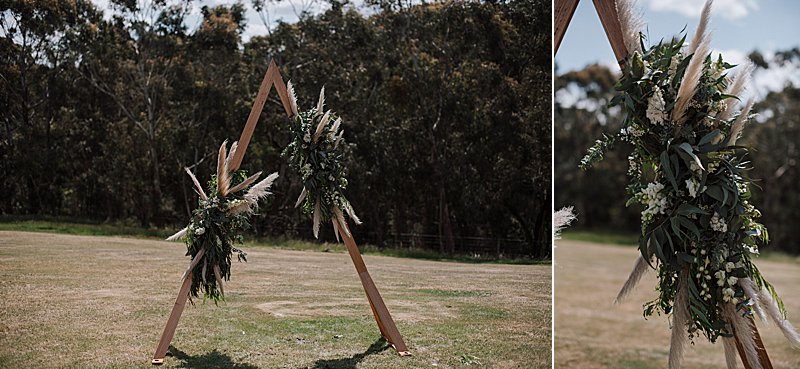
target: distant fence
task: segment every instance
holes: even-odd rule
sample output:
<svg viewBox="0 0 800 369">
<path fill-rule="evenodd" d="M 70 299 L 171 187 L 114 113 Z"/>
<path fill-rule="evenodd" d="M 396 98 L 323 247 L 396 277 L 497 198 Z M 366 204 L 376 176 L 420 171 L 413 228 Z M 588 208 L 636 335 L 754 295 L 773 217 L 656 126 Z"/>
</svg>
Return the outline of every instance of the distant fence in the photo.
<svg viewBox="0 0 800 369">
<path fill-rule="evenodd" d="M 492 238 L 482 237 L 457 237 L 453 236 L 454 254 L 466 254 L 472 256 L 483 258 L 516 258 L 530 256 L 534 253 L 534 245 L 537 249 L 544 244 L 549 248 L 549 242 L 540 242 L 539 244 L 533 245 L 521 239 Z M 389 234 L 384 240 L 384 244 L 389 247 L 398 248 L 440 250 L 442 243 L 444 242 L 443 237 L 433 234 L 401 233 L 399 234 Z"/>
<path fill-rule="evenodd" d="M 486 259 L 505 258 L 528 258 L 533 256 L 536 250 L 550 250 L 551 246 L 549 240 L 536 241 L 532 244 L 522 239 L 479 237 L 453 236 L 453 254 Z M 407 249 L 420 249 L 438 252 L 442 250 L 441 246 L 445 238 L 437 234 L 403 233 L 391 233 L 380 235 L 369 232 L 357 233 L 356 242 L 367 243 L 380 247 Z M 313 240 L 311 226 L 292 227 L 291 236 L 309 240 Z M 320 240 L 327 241 L 333 241 L 333 235 L 327 227 L 321 227 Z M 549 256 L 550 251 L 545 251 L 545 255 Z"/>
</svg>

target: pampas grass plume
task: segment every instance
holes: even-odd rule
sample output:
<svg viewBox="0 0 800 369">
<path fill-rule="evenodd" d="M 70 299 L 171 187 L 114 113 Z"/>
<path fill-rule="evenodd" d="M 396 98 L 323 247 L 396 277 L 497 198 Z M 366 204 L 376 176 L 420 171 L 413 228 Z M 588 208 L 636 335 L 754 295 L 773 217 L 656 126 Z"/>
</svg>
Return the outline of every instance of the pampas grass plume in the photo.
<svg viewBox="0 0 800 369">
<path fill-rule="evenodd" d="M 687 324 L 690 318 L 689 309 L 689 301 L 688 282 L 689 278 L 688 269 L 684 269 L 679 273 L 678 286 L 678 290 L 674 300 L 672 319 L 672 327 L 670 348 L 668 366 L 669 369 L 679 369 L 683 358 L 685 345 L 688 340 L 687 331 Z"/>
<path fill-rule="evenodd" d="M 641 14 L 637 9 L 637 0 L 617 0 L 616 5 L 618 17 L 620 24 L 627 53 L 630 55 L 634 52 L 641 52 L 640 33 L 644 23 L 641 18 Z"/>
<path fill-rule="evenodd" d="M 291 110 L 294 116 L 298 114 L 298 112 L 296 94 L 291 81 L 290 80 L 287 84 L 287 90 L 289 97 Z"/>
</svg>

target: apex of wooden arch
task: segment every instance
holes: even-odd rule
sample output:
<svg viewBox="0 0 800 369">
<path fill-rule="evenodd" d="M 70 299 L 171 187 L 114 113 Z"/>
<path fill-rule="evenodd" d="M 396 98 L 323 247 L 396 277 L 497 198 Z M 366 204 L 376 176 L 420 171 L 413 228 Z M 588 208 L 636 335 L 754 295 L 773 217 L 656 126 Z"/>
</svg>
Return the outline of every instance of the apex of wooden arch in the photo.
<svg viewBox="0 0 800 369">
<path fill-rule="evenodd" d="M 232 160 L 232 168 L 237 170 L 240 166 L 262 111 L 272 87 L 274 86 L 284 109 L 288 117 L 292 118 L 292 111 L 288 95 L 287 89 L 274 58 L 272 58 L 260 86 L 259 91 L 254 102 L 245 126 L 238 142 L 238 148 Z"/>
</svg>

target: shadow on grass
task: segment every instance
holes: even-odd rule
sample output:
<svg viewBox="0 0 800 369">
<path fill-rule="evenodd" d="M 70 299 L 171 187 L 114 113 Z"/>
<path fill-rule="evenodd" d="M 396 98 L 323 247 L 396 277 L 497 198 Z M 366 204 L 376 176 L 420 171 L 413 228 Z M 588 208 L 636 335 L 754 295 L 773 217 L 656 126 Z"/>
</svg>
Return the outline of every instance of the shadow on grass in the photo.
<svg viewBox="0 0 800 369">
<path fill-rule="evenodd" d="M 358 363 L 368 356 L 374 354 L 381 352 L 389 348 L 390 346 L 382 336 L 365 351 L 365 352 L 353 355 L 352 357 L 335 359 L 317 360 L 311 368 L 316 369 L 355 369 Z"/>
<path fill-rule="evenodd" d="M 231 357 L 216 350 L 207 353 L 199 356 L 191 356 L 173 346 L 170 346 L 170 351 L 176 359 L 182 361 L 178 367 L 181 368 L 204 369 L 229 368 L 232 369 L 258 369 L 258 367 L 250 364 L 234 362 Z"/>
</svg>

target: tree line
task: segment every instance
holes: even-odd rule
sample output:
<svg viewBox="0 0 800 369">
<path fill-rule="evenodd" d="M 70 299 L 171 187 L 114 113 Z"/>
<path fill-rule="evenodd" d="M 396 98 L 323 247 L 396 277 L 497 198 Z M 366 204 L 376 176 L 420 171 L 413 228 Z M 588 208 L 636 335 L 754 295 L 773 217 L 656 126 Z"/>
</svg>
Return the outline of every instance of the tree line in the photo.
<svg viewBox="0 0 800 369">
<path fill-rule="evenodd" d="M 145 227 L 176 227 L 185 222 L 197 199 L 182 168 L 190 166 L 202 181 L 211 177 L 217 148 L 224 139 L 237 140 L 270 59 L 277 60 L 284 78 L 294 83 L 301 108 L 311 108 L 324 84 L 328 106 L 342 116 L 350 151 L 348 197 L 365 223 L 357 229 L 360 241 L 386 246 L 403 235 L 435 235 L 436 242 L 426 246 L 446 253 L 465 252 L 460 241 L 471 237 L 506 241 L 522 240 L 522 250 L 509 248 L 507 253 L 539 258 L 550 257 L 550 113 L 550 4 L 544 1 L 454 2 L 406 5 L 402 2 L 370 1 L 374 14 L 366 15 L 336 0 L 321 14 L 303 13 L 295 24 L 280 22 L 265 34 L 241 39 L 247 24 L 244 4 L 202 8 L 199 27 L 188 26 L 192 2 L 112 0 L 112 12 L 106 15 L 90 1 L 23 0 L 1 3 L 0 74 L 0 174 L 0 213 L 8 215 L 44 215 L 136 224 Z M 264 236 L 308 237 L 310 224 L 293 205 L 301 186 L 279 154 L 288 141 L 288 122 L 274 92 L 266 104 L 242 168 L 280 172 L 273 201 L 262 206 L 253 224 L 257 234 Z M 332 239 L 332 232 L 323 229 L 322 239 Z M 263 0 L 253 4 L 263 10 Z"/>
</svg>

